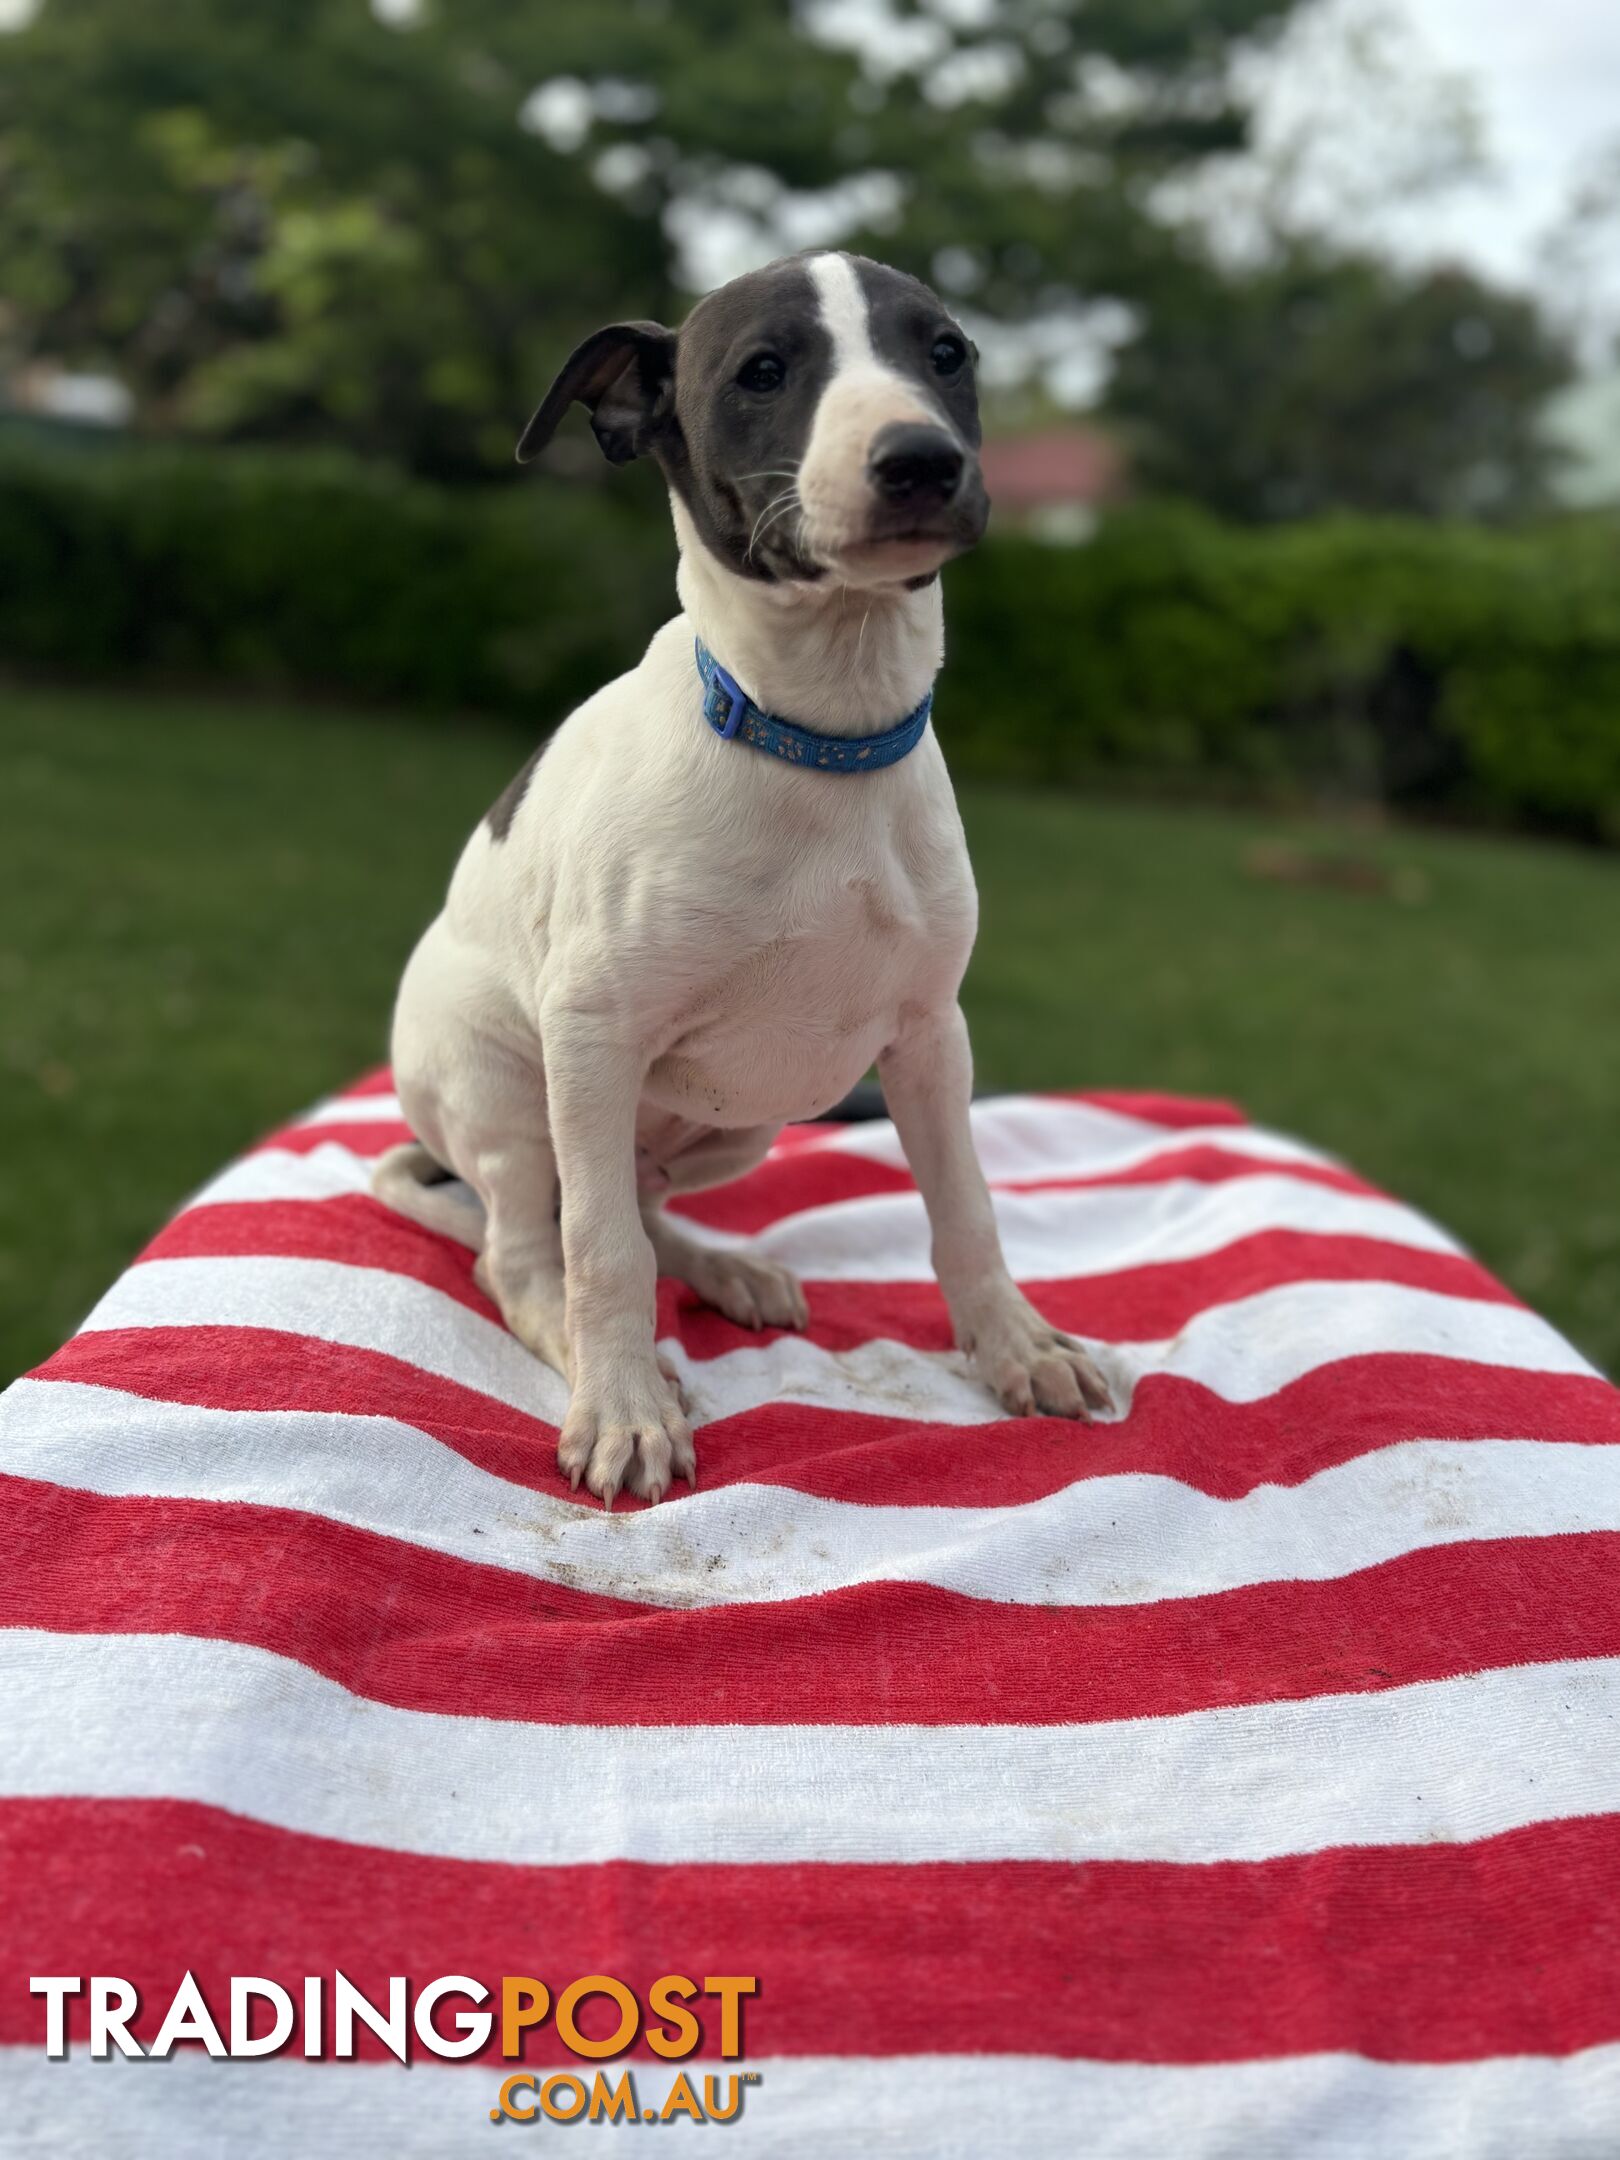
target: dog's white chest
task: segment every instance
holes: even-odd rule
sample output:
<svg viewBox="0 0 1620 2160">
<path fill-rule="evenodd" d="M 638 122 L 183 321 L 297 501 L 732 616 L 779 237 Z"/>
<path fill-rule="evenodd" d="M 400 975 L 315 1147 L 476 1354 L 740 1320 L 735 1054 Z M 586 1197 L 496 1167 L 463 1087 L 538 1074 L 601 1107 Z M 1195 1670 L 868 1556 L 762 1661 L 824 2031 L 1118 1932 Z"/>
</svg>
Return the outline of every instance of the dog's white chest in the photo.
<svg viewBox="0 0 1620 2160">
<path fill-rule="evenodd" d="M 851 874 L 811 905 L 785 909 L 777 923 L 768 923 L 720 978 L 704 986 L 675 1040 L 647 1074 L 646 1098 L 662 1110 L 716 1125 L 750 1125 L 818 1115 L 848 1091 L 896 1033 L 902 1010 L 958 978 L 972 927 L 960 908 L 931 909 L 932 895 L 892 860 Z"/>
</svg>

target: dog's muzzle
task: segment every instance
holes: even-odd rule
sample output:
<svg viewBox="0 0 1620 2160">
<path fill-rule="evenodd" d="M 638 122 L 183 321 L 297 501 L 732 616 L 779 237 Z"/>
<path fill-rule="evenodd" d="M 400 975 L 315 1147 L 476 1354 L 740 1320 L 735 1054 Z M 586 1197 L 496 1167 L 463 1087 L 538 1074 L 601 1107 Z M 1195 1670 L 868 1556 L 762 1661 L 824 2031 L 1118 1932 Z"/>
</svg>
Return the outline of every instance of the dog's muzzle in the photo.
<svg viewBox="0 0 1620 2160">
<path fill-rule="evenodd" d="M 883 502 L 927 517 L 952 503 L 962 483 L 966 459 L 961 446 L 945 430 L 924 424 L 899 422 L 881 430 L 874 440 L 868 462 L 868 476 L 875 492 Z"/>
<path fill-rule="evenodd" d="M 881 428 L 872 440 L 865 469 L 870 501 L 868 541 L 879 544 L 905 540 L 938 543 L 950 554 L 974 545 L 984 532 L 988 509 L 977 460 L 950 430 L 932 423 L 900 420 Z"/>
</svg>

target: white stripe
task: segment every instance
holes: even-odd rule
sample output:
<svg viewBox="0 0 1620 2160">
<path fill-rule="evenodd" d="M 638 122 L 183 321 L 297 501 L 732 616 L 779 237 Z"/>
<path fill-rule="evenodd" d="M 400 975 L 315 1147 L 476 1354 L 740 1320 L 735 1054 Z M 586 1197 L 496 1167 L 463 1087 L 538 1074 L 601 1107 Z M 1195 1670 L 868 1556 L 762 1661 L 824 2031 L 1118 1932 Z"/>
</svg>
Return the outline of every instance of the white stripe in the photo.
<svg viewBox="0 0 1620 2160">
<path fill-rule="evenodd" d="M 1083 1103 L 1008 1095 L 973 1103 L 971 1114 L 976 1150 L 988 1179 L 1043 1179 L 1129 1169 L 1157 1155 L 1195 1147 L 1283 1162 L 1342 1168 L 1334 1156 L 1266 1128 L 1227 1124 L 1169 1128 Z M 842 1153 L 905 1170 L 906 1159 L 892 1121 L 825 1126 L 812 1137 L 798 1136 L 773 1146 L 772 1156 Z M 404 1113 L 396 1095 L 332 1098 L 296 1119 L 295 1127 L 400 1122 Z"/>
<path fill-rule="evenodd" d="M 1225 1123 L 1171 1128 L 1087 1102 L 1027 1096 L 985 1098 L 972 1104 L 971 1117 L 976 1151 L 987 1178 L 1002 1179 L 1080 1175 L 1129 1167 L 1156 1154 L 1194 1147 L 1330 1167 L 1343 1167 L 1333 1155 L 1262 1127 Z M 878 1120 L 831 1128 L 794 1146 L 856 1155 L 905 1169 L 906 1159 L 892 1121 Z"/>
<path fill-rule="evenodd" d="M 291 1121 L 293 1128 L 349 1123 L 398 1122 L 404 1119 L 404 1112 L 397 1095 L 391 1092 L 364 1096 L 340 1096 L 327 1099 Z"/>
<path fill-rule="evenodd" d="M 857 1505 L 770 1485 L 705 1486 L 648 1512 L 614 1515 L 500 1479 L 404 1424 L 385 1418 L 279 1411 L 234 1412 L 160 1403 L 73 1382 L 19 1381 L 0 1404 L 0 1467 L 10 1474 L 111 1495 L 156 1495 L 304 1511 L 453 1556 L 612 1597 L 677 1608 L 778 1601 L 879 1581 L 922 1581 L 978 1600 L 1055 1606 L 1126 1606 L 1224 1592 L 1263 1582 L 1335 1579 L 1416 1551 L 1474 1540 L 1620 1530 L 1620 1448 L 1529 1442 L 1416 1440 L 1352 1459 L 1291 1486 L 1265 1484 L 1239 1499 L 1216 1499 L 1169 1478 L 1133 1473 L 1083 1479 L 1039 1500 L 1002 1508 Z"/>
<path fill-rule="evenodd" d="M 687 2064 L 692 2076 L 758 2071 L 740 2118 L 719 2130 L 679 2119 L 658 2125 L 649 2150 L 697 2160 L 804 2160 L 807 2154 L 863 2154 L 886 2160 L 978 2160 L 1017 2153 L 1021 2160 L 1578 2160 L 1610 2160 L 1620 2142 L 1620 2047 L 1604 2046 L 1564 2058 L 1518 2055 L 1471 2062 L 1389 2063 L 1340 2052 L 1246 2062 L 1155 2065 L 1028 2056 L 747 2057 L 745 2064 Z M 118 2154 L 121 2160 L 217 2160 L 226 2124 L 231 2152 L 253 2160 L 389 2153 L 396 2160 L 486 2160 L 492 2149 L 488 2113 L 509 2063 L 307 2063 L 293 2056 L 231 2063 L 183 2049 L 165 2062 L 94 2061 L 80 2051 L 57 2063 L 32 2050 L 0 2049 L 0 2082 L 15 2156 Z M 630 2064 L 638 2103 L 661 2105 L 674 2075 L 668 2065 Z M 641 2150 L 638 2125 L 592 2124 L 587 2149 Z M 605 2066 L 614 2085 L 624 2064 Z"/>
<path fill-rule="evenodd" d="M 1455 1243 L 1427 1219 L 1396 1202 L 1278 1175 L 1257 1174 L 1222 1184 L 1185 1180 L 1089 1189 L 991 1192 L 1004 1253 L 1015 1279 L 1026 1282 L 1108 1276 L 1146 1265 L 1207 1257 L 1248 1236 L 1275 1231 L 1368 1238 L 1422 1250 L 1456 1253 Z M 931 1282 L 930 1229 L 920 1194 L 894 1193 L 844 1201 L 782 1218 L 751 1240 L 722 1237 L 693 1224 L 694 1233 L 712 1243 L 753 1243 L 811 1280 Z"/>
<path fill-rule="evenodd" d="M 274 1148 L 258 1148 L 214 1177 L 187 1203 L 187 1207 L 283 1200 L 318 1200 L 356 1192 L 369 1192 L 376 1157 L 360 1155 L 334 1141 L 324 1141 L 306 1152 Z"/>
<path fill-rule="evenodd" d="M 1055 1097 L 1007 1095 L 981 1098 L 970 1107 L 976 1146 L 1008 1161 L 1007 1174 L 1042 1174 L 1056 1155 L 1112 1156 L 1118 1152 L 1222 1142 L 1249 1152 L 1284 1154 L 1321 1163 L 1335 1160 L 1304 1143 L 1262 1127 L 1221 1123 L 1172 1127 L 1083 1100 Z M 811 1148 L 860 1154 L 903 1167 L 905 1159 L 892 1121 L 880 1118 L 846 1124 L 830 1123 L 810 1133 L 788 1126 L 782 1152 Z M 292 1121 L 296 1126 L 401 1121 L 406 1115 L 396 1092 L 326 1098 Z"/>
<path fill-rule="evenodd" d="M 183 1798 L 303 1833 L 420 1854 L 523 1865 L 577 1865 L 622 1858 L 657 1864 L 1038 1860 L 1253 1861 L 1347 1845 L 1474 1841 L 1533 1823 L 1620 1810 L 1620 1658 L 1536 1664 L 1385 1690 L 1078 1725 L 565 1725 L 421 1712 L 364 1699 L 299 1663 L 250 1645 L 178 1635 L 98 1635 L 17 1629 L 0 1633 L 0 1790 L 17 1797 Z"/>
<path fill-rule="evenodd" d="M 240 1326 L 280 1330 L 389 1355 L 556 1424 L 566 1408 L 567 1388 L 561 1377 L 527 1351 L 507 1330 L 436 1289 L 388 1271 L 331 1261 L 261 1256 L 156 1259 L 137 1264 L 116 1281 L 88 1317 L 81 1332 L 148 1326 Z"/>
<path fill-rule="evenodd" d="M 975 1144 L 987 1177 L 993 1182 L 1055 1181 L 1136 1171 L 1187 1146 L 1287 1165 L 1336 1167 L 1333 1157 L 1261 1128 L 1220 1125 L 1171 1131 L 1086 1104 L 1006 1096 L 973 1105 Z M 373 1162 L 331 1139 L 306 1152 L 268 1147 L 255 1150 L 214 1177 L 191 1204 L 214 1204 L 286 1199 L 315 1199 L 369 1189 Z M 798 1141 L 771 1151 L 778 1157 L 808 1153 L 854 1156 L 905 1171 L 905 1158 L 891 1122 L 830 1128 L 810 1142 Z M 1365 1233 L 1443 1251 L 1461 1249 L 1424 1217 L 1384 1198 Z M 1167 1181 L 1145 1188 L 1127 1216 L 1127 1236 L 1160 1222 L 1173 1209 L 1172 1187 L 1196 1207 L 1207 1195 L 1198 1180 Z M 397 1119 L 397 1097 L 336 1098 L 297 1121 L 304 1127 Z M 777 1218 L 777 1235 L 799 1225 L 816 1225 L 811 1242 L 833 1235 L 845 1201 Z M 1313 1227 L 1279 1220 L 1270 1227 Z"/>
<path fill-rule="evenodd" d="M 1206 1256 L 1237 1239 L 1269 1230 L 1360 1236 L 1427 1250 L 1457 1253 L 1457 1243 L 1421 1214 L 1395 1201 L 1326 1188 L 1287 1177 L 1256 1175 L 1222 1185 L 1177 1178 L 1115 1190 L 999 1192 L 993 1197 L 1011 1272 L 1021 1280 L 1073 1279 L 1168 1260 Z M 974 1105 L 975 1140 L 988 1177 L 1006 1180 L 1115 1174 L 1151 1163 L 1155 1155 L 1193 1144 L 1232 1152 L 1234 1127 L 1215 1126 L 1168 1133 L 1087 1105 L 1011 1097 Z M 927 1220 L 919 1195 L 909 1193 L 838 1202 L 781 1216 L 758 1241 L 774 1256 L 814 1278 L 870 1281 L 932 1280 Z M 307 1155 L 262 1149 L 226 1171 L 197 1196 L 199 1204 L 319 1196 L 368 1189 L 371 1164 L 328 1142 Z M 892 1123 L 881 1121 L 828 1134 L 824 1149 L 906 1167 Z M 337 1098 L 299 1121 L 307 1125 L 398 1116 L 396 1097 Z M 1332 1159 L 1260 1129 L 1243 1128 L 1238 1152 L 1289 1163 L 1322 1165 Z M 693 1225 L 696 1236 L 721 1245 L 747 1242 Z"/>
<path fill-rule="evenodd" d="M 857 274 L 847 255 L 831 252 L 811 257 L 807 266 L 818 296 L 821 319 L 833 342 L 833 375 L 848 369 L 877 364 L 870 340 L 869 309 Z"/>
<path fill-rule="evenodd" d="M 283 1331 L 380 1352 L 557 1424 L 567 1404 L 564 1382 L 501 1327 L 434 1287 L 388 1271 L 313 1259 L 248 1256 L 159 1259 L 138 1264 L 117 1281 L 84 1323 L 84 1331 L 155 1326 L 240 1326 Z M 1122 1407 L 1146 1375 L 1179 1375 L 1234 1403 L 1261 1400 L 1311 1371 L 1357 1355 L 1421 1354 L 1514 1370 L 1591 1375 L 1594 1369 L 1546 1323 L 1522 1308 L 1376 1282 L 1287 1284 L 1201 1311 L 1168 1342 L 1112 1342 L 1086 1337 Z M 793 1334 L 700 1361 L 671 1339 L 667 1349 L 682 1371 L 698 1424 L 738 1415 L 778 1401 L 957 1425 L 985 1424 L 1005 1415 L 956 1353 L 929 1353 L 883 1338 L 835 1353 Z"/>
<path fill-rule="evenodd" d="M 266 1146 L 255 1150 L 214 1176 L 189 1205 L 288 1199 L 314 1199 L 368 1189 L 376 1157 L 360 1154 L 333 1138 L 304 1151 Z M 1160 1141 L 1122 1148 L 1107 1157 L 1050 1153 L 1033 1165 L 1013 1147 L 1006 1167 L 985 1174 L 1002 1183 L 1043 1181 L 1050 1186 L 1065 1179 L 1132 1172 L 1168 1152 Z M 1225 1128 L 1218 1135 L 1191 1136 L 1197 1146 L 1237 1159 L 1256 1156 L 1279 1164 L 1312 1165 L 1324 1160 L 1282 1143 L 1234 1148 Z M 825 1146 L 819 1141 L 777 1150 L 777 1160 L 800 1155 L 844 1154 L 886 1162 L 888 1151 L 875 1147 Z M 825 1211 L 817 1207 L 776 1218 L 781 1223 Z M 907 1167 L 896 1142 L 894 1168 Z M 849 1128 L 865 1135 L 877 1128 Z M 1140 1189 L 1154 1189 L 1144 1180 Z M 849 1204 L 835 1201 L 828 1208 Z"/>
<path fill-rule="evenodd" d="M 1462 1248 L 1426 1217 L 1396 1201 L 1259 1172 L 1219 1184 L 1183 1178 L 1086 1189 L 992 1190 L 992 1201 L 1010 1268 L 1024 1282 L 1103 1275 L 1146 1264 L 1206 1256 L 1242 1238 L 1274 1230 L 1358 1237 L 1454 1255 Z M 686 1223 L 698 1240 L 721 1246 L 756 1244 L 813 1279 L 931 1281 L 928 1225 L 920 1195 L 904 1192 L 842 1200 L 784 1214 L 751 1239 Z M 369 1190 L 373 1163 L 329 1141 L 306 1153 L 263 1149 L 232 1166 L 198 1195 L 193 1205 L 315 1200 Z"/>
</svg>

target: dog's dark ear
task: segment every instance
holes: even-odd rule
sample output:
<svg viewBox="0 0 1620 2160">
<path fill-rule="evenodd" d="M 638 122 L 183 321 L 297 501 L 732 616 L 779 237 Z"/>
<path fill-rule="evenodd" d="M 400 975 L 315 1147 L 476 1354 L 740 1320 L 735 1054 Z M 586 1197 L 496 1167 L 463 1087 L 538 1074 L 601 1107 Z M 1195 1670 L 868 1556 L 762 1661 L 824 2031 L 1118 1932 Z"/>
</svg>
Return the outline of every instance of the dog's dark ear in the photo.
<svg viewBox="0 0 1620 2160">
<path fill-rule="evenodd" d="M 675 334 L 654 322 L 632 321 L 608 326 L 587 337 L 572 353 L 522 434 L 515 453 L 519 462 L 529 462 L 549 443 L 569 406 L 577 400 L 591 410 L 593 431 L 606 457 L 619 465 L 641 453 L 646 425 L 665 404 L 672 390 Z"/>
</svg>

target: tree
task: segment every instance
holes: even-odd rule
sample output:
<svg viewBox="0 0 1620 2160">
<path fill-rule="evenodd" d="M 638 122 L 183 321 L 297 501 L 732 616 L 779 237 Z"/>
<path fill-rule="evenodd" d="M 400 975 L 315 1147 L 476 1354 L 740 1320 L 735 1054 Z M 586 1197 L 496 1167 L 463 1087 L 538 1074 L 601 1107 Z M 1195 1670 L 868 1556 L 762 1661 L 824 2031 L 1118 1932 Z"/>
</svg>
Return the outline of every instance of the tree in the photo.
<svg viewBox="0 0 1620 2160">
<path fill-rule="evenodd" d="M 343 442 L 448 478 L 509 470 L 513 432 L 572 338 L 603 320 L 681 307 L 681 222 L 724 215 L 790 238 L 808 216 L 950 286 L 982 313 L 1017 321 L 1107 293 L 1142 300 L 1178 259 L 1154 186 L 1244 142 L 1248 115 L 1233 59 L 1285 20 L 1299 0 L 896 0 L 885 11 L 824 0 L 373 0 L 281 0 L 271 9 L 225 0 L 46 0 L 32 23 L 0 41 L 0 342 L 12 356 L 110 368 L 129 384 L 146 428 Z"/>
<path fill-rule="evenodd" d="M 1533 506 L 1544 494 L 1550 453 L 1539 428 L 1542 406 L 1570 374 L 1570 356 L 1529 299 L 1501 291 L 1463 269 L 1403 270 L 1372 258 L 1298 241 L 1275 258 L 1243 269 L 1189 256 L 1178 276 L 1162 281 L 1154 311 L 1117 354 L 1108 407 L 1133 438 L 1135 471 L 1146 484 L 1195 497 L 1226 515 L 1250 521 L 1297 517 L 1336 507 L 1424 514 L 1496 515 Z"/>
</svg>

